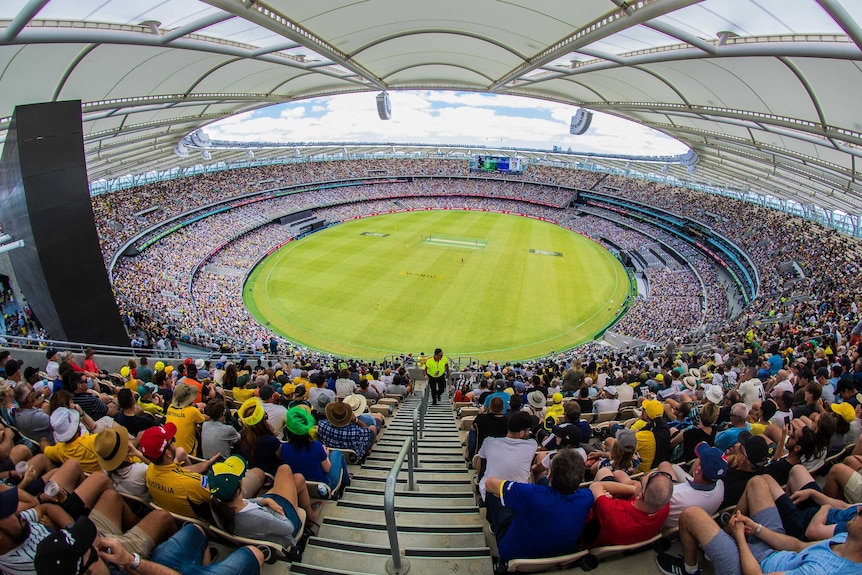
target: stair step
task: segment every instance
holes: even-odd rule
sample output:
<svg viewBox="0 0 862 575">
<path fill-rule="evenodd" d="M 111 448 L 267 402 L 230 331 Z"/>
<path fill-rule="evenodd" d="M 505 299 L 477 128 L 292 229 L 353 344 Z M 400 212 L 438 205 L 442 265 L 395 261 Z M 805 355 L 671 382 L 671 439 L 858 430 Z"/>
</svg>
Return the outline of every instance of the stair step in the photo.
<svg viewBox="0 0 862 575">
<path fill-rule="evenodd" d="M 300 575 L 327 575 L 337 573 L 347 575 L 359 573 L 369 573 L 378 574 L 386 573 L 386 562 L 392 557 L 388 555 L 377 555 L 343 551 L 334 554 L 331 549 L 314 547 L 310 545 L 306 548 L 302 564 L 292 564 L 291 572 Z M 493 566 L 490 557 L 418 557 L 406 556 L 410 566 L 410 573 L 425 574 L 457 573 L 461 575 L 493 575 Z M 323 569 L 312 566 L 319 559 L 330 567 Z"/>
<path fill-rule="evenodd" d="M 420 493 L 446 493 L 455 494 L 459 496 L 466 494 L 472 495 L 473 492 L 471 486 L 467 482 L 454 483 L 450 481 L 436 481 L 430 482 L 416 478 L 416 487 Z M 386 477 L 367 478 L 358 476 L 353 479 L 349 490 L 355 487 L 366 489 L 379 489 L 381 494 L 385 488 Z M 407 479 L 405 478 L 396 484 L 396 494 L 407 493 L 417 493 L 407 491 Z"/>
<path fill-rule="evenodd" d="M 430 455 L 420 455 L 420 462 L 427 466 L 436 465 L 459 465 L 464 468 L 466 464 L 462 456 Z M 389 454 L 383 453 L 378 456 L 376 452 L 366 458 L 367 462 L 392 462 L 396 459 L 397 454 Z"/>
<path fill-rule="evenodd" d="M 427 527 L 423 526 L 416 526 L 417 531 L 405 531 L 399 526 L 398 535 L 399 545 L 403 548 L 447 548 L 470 547 L 483 547 L 485 543 L 484 535 L 481 530 L 472 532 L 458 531 L 439 533 L 428 532 Z M 385 525 L 371 525 L 364 523 L 359 526 L 347 526 L 331 524 L 326 521 L 319 531 L 319 537 L 350 543 L 360 543 L 369 545 L 388 546 L 389 540 Z"/>
<path fill-rule="evenodd" d="M 426 498 L 438 500 L 450 499 L 452 504 L 461 499 L 475 501 L 471 491 L 455 492 L 428 492 L 406 491 L 400 491 L 396 490 L 399 498 L 403 497 L 416 498 Z M 345 496 L 354 494 L 382 496 L 385 489 L 385 482 L 380 482 L 374 487 L 365 487 L 352 484 L 345 493 Z M 375 488 L 379 486 L 379 489 Z"/>
<path fill-rule="evenodd" d="M 440 498 L 429 497 L 423 498 L 418 492 L 409 497 L 399 494 L 396 498 L 396 510 L 412 510 L 434 512 L 460 512 L 459 508 L 467 508 L 471 512 L 478 513 L 478 509 L 473 499 L 464 498 L 451 500 Z M 337 504 L 350 507 L 363 508 L 379 510 L 383 510 L 383 499 L 379 493 L 366 494 L 351 491 L 345 493 Z"/>
<path fill-rule="evenodd" d="M 414 474 L 425 474 L 429 473 L 444 474 L 461 474 L 467 471 L 465 464 L 463 462 L 455 465 L 449 464 L 432 464 L 424 465 L 418 469 L 414 469 Z M 392 466 L 388 464 L 378 463 L 367 463 L 361 467 L 365 471 L 384 471 L 388 472 Z M 405 468 L 402 468 L 403 473 L 407 471 Z"/>
<path fill-rule="evenodd" d="M 434 513 L 431 509 L 424 511 L 395 511 L 396 525 L 405 524 L 421 524 L 426 523 L 460 525 L 479 525 L 483 520 L 477 512 L 468 508 L 452 508 L 463 512 Z M 379 523 L 385 523 L 385 516 L 383 510 L 372 509 L 362 504 L 355 506 L 340 503 L 333 508 L 326 508 L 326 519 L 335 518 L 353 520 L 360 520 Z"/>
</svg>

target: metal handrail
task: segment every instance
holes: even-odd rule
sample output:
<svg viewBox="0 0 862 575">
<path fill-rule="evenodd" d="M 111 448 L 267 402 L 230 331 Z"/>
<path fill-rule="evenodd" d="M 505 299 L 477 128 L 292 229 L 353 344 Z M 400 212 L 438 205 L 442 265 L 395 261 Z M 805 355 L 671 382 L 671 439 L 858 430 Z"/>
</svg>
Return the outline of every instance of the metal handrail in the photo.
<svg viewBox="0 0 862 575">
<path fill-rule="evenodd" d="M 427 410 L 428 403 L 430 394 L 430 385 L 426 383 L 422 396 L 420 400 L 419 413 L 419 437 L 424 438 L 425 417 Z"/>
<path fill-rule="evenodd" d="M 395 517 L 395 491 L 397 483 L 397 478 L 406 457 L 408 462 L 408 490 L 414 491 L 413 464 L 413 458 L 408 456 L 414 441 L 408 436 L 404 441 L 399 453 L 390 470 L 386 480 L 384 495 L 384 511 L 388 535 L 392 554 L 392 558 L 386 561 L 386 572 L 391 575 L 404 575 L 410 570 L 409 560 L 401 557 L 398 539 Z"/>
</svg>

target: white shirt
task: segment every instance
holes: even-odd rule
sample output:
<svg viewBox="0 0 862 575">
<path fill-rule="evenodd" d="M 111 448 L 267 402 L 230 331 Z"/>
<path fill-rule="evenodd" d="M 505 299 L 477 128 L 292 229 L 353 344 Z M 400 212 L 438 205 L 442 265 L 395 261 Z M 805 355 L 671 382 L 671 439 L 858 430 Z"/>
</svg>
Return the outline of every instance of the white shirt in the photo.
<svg viewBox="0 0 862 575">
<path fill-rule="evenodd" d="M 677 527 L 679 523 L 679 518 L 683 510 L 689 507 L 696 506 L 701 508 L 711 515 L 719 509 L 724 497 L 724 485 L 720 479 L 711 490 L 702 490 L 697 487 L 708 487 L 699 484 L 696 488 L 691 480 L 674 485 L 673 493 L 670 503 L 670 510 L 666 520 L 663 524 L 663 528 Z"/>
<path fill-rule="evenodd" d="M 765 397 L 765 395 L 762 383 L 759 378 L 753 378 L 740 384 L 739 389 L 738 390 L 745 404 L 750 408 L 756 401 L 762 401 Z"/>
<path fill-rule="evenodd" d="M 267 418 L 269 424 L 275 432 L 277 437 L 282 438 L 284 433 L 287 409 L 283 406 L 279 404 L 265 403 L 263 405 Z"/>
<path fill-rule="evenodd" d="M 597 414 L 607 412 L 617 412 L 619 409 L 620 400 L 616 399 L 600 399 L 593 402 L 593 413 Z"/>
<path fill-rule="evenodd" d="M 537 449 L 537 443 L 531 439 L 519 439 L 507 437 L 494 438 L 490 437 L 485 439 L 478 453 L 480 457 L 486 460 L 486 468 L 484 474 L 479 483 L 479 487 L 482 499 L 485 500 L 486 493 L 485 482 L 487 477 L 491 477 L 523 483 L 530 483 L 532 461 Z"/>
</svg>

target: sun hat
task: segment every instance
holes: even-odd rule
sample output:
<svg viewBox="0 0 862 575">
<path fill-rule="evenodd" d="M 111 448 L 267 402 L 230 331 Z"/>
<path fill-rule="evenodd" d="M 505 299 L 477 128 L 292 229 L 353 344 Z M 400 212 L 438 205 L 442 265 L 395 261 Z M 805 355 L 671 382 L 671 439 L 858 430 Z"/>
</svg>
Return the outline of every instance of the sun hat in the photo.
<svg viewBox="0 0 862 575">
<path fill-rule="evenodd" d="M 663 374 L 659 373 L 657 374 L 656 374 L 654 379 L 659 382 L 663 382 L 664 381 L 664 377 Z"/>
<path fill-rule="evenodd" d="M 315 418 L 308 410 L 298 406 L 295 406 L 287 410 L 285 417 L 285 428 L 291 433 L 298 436 L 307 435 L 316 424 Z"/>
<path fill-rule="evenodd" d="M 561 404 L 562 402 L 563 397 L 561 393 L 559 392 L 555 392 L 552 397 L 554 405 L 555 404 Z"/>
<path fill-rule="evenodd" d="M 205 365 L 205 361 L 204 360 L 200 358 L 194 361 L 195 367 L 199 370 L 204 369 Z"/>
<path fill-rule="evenodd" d="M 96 453 L 99 464 L 103 470 L 109 472 L 118 468 L 125 459 L 129 449 L 128 441 L 129 437 L 127 429 L 119 425 L 101 431 L 96 437 L 94 443 L 94 449 Z"/>
<path fill-rule="evenodd" d="M 720 405 L 723 399 L 723 393 L 719 385 L 711 385 L 706 391 L 705 396 L 707 400 L 717 405 Z"/>
<path fill-rule="evenodd" d="M 854 407 L 849 403 L 844 402 L 839 404 L 833 403 L 831 406 L 831 410 L 835 413 L 842 417 L 847 423 L 852 423 L 856 418 L 856 411 Z"/>
<path fill-rule="evenodd" d="M 340 401 L 330 402 L 326 407 L 325 412 L 327 420 L 333 425 L 331 426 L 338 428 L 345 427 L 353 421 L 353 413 L 350 406 Z"/>
<path fill-rule="evenodd" d="M 686 376 L 683 380 L 683 385 L 688 389 L 692 391 L 696 390 L 697 384 L 697 379 L 692 376 Z"/>
<path fill-rule="evenodd" d="M 232 455 L 223 462 L 214 463 L 208 473 L 208 483 L 211 494 L 221 501 L 228 501 L 233 498 L 240 486 L 241 482 L 247 471 L 247 464 L 244 458 L 238 455 Z"/>
<path fill-rule="evenodd" d="M 198 392 L 197 388 L 185 383 L 180 383 L 175 387 L 172 400 L 172 405 L 179 408 L 184 408 L 193 404 Z"/>
<path fill-rule="evenodd" d="M 157 361 L 154 365 L 155 369 L 157 372 L 162 371 L 165 369 L 165 363 L 161 361 Z"/>
<path fill-rule="evenodd" d="M 263 404 L 258 397 L 252 397 L 245 401 L 239 408 L 238 413 L 243 424 L 247 426 L 253 426 L 258 424 L 266 417 L 266 413 L 264 409 Z M 254 407 L 254 408 L 249 415 L 244 415 L 250 407 Z"/>
<path fill-rule="evenodd" d="M 710 446 L 704 441 L 697 444 L 694 451 L 700 461 L 703 477 L 708 481 L 716 481 L 724 476 L 728 468 L 728 463 L 725 454 L 721 449 Z"/>
<path fill-rule="evenodd" d="M 611 396 L 616 397 L 618 393 L 616 386 L 610 385 L 606 385 L 603 389 L 603 391 L 607 394 Z"/>
<path fill-rule="evenodd" d="M 615 436 L 617 444 L 624 452 L 629 453 L 634 452 L 637 444 L 636 433 L 629 429 L 619 429 Z"/>
<path fill-rule="evenodd" d="M 171 422 L 167 422 L 162 426 L 155 426 L 148 428 L 142 433 L 139 447 L 144 456 L 152 461 L 156 461 L 163 455 L 166 448 L 170 441 L 175 437 L 177 429 L 175 424 Z"/>
<path fill-rule="evenodd" d="M 535 390 L 530 392 L 527 396 L 528 402 L 531 407 L 538 409 L 540 409 L 546 406 L 546 397 L 540 390 Z"/>
<path fill-rule="evenodd" d="M 80 575 L 88 568 L 84 561 L 84 557 L 93 547 L 97 534 L 96 526 L 88 516 L 80 516 L 72 526 L 52 533 L 40 541 L 35 550 L 34 567 L 37 575 L 53 575 L 57 574 Z"/>
<path fill-rule="evenodd" d="M 120 370 L 120 375 L 125 378 L 129 377 L 131 372 L 130 373 L 130 368 L 127 366 L 123 366 Z"/>
<path fill-rule="evenodd" d="M 316 405 L 317 410 L 325 410 L 328 405 L 332 402 L 332 398 L 326 394 L 321 394 L 317 396 Z"/>
<path fill-rule="evenodd" d="M 657 400 L 652 399 L 643 401 L 642 407 L 648 418 L 652 420 L 656 419 L 661 418 L 664 413 L 664 409 L 662 403 Z"/>
<path fill-rule="evenodd" d="M 71 440 L 79 430 L 80 418 L 80 414 L 75 410 L 64 407 L 59 407 L 50 415 L 50 423 L 55 441 L 61 443 Z"/>
<path fill-rule="evenodd" d="M 169 375 L 173 372 L 175 368 L 171 365 L 167 365 L 164 369 L 166 374 Z"/>
<path fill-rule="evenodd" d="M 353 412 L 355 416 L 359 416 L 365 412 L 367 408 L 367 398 L 358 394 L 351 394 L 344 398 L 343 402 L 349 406 Z"/>
</svg>

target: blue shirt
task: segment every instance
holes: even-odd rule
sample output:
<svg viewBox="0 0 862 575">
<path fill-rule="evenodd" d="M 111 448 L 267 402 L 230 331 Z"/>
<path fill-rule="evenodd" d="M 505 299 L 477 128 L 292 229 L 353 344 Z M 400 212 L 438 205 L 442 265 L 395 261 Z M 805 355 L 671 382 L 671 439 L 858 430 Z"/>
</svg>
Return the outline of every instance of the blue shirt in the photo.
<svg viewBox="0 0 862 575">
<path fill-rule="evenodd" d="M 508 408 L 510 403 L 511 396 L 504 391 L 497 391 L 487 395 L 484 400 L 483 405 L 486 411 L 489 407 L 490 402 L 493 397 L 499 397 L 503 400 L 504 410 Z"/>
<path fill-rule="evenodd" d="M 301 473 L 308 481 L 327 482 L 326 474 L 322 470 L 321 463 L 327 459 L 327 455 L 321 442 L 313 440 L 307 448 L 298 449 L 292 442 L 282 443 L 281 450 L 282 462 L 289 465 L 294 473 Z"/>
<path fill-rule="evenodd" d="M 515 515 L 508 529 L 498 544 L 501 560 L 506 561 L 522 558 L 540 558 L 557 556 L 574 552 L 594 500 L 592 493 L 589 489 L 581 488 L 565 496 L 552 487 L 505 481 L 502 488 L 502 503 L 515 511 Z M 537 538 L 536 534 L 544 534 Z"/>
<path fill-rule="evenodd" d="M 811 546 L 797 553 L 789 551 L 775 551 L 760 562 L 761 569 L 764 573 L 783 572 L 787 575 L 827 575 L 861 573 L 862 569 L 862 564 L 853 562 L 837 555 L 830 548 L 831 543 L 841 544 L 847 540 L 847 533 L 841 533 L 821 542 Z"/>
</svg>

